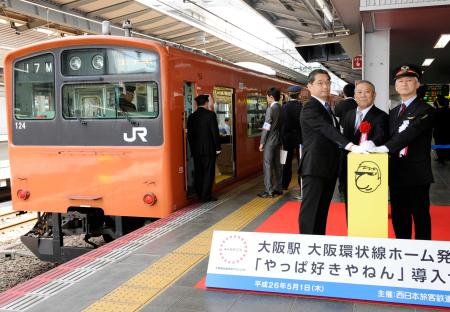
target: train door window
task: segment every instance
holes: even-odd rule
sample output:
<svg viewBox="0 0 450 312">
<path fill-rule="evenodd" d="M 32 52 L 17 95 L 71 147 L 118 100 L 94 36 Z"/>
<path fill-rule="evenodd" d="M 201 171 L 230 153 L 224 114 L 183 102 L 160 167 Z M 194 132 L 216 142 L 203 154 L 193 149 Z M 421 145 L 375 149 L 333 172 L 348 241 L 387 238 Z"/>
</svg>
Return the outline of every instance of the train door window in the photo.
<svg viewBox="0 0 450 312">
<path fill-rule="evenodd" d="M 191 197 L 195 194 L 194 181 L 194 163 L 192 155 L 191 155 L 189 143 L 187 139 L 187 118 L 193 113 L 194 109 L 194 94 L 195 90 L 193 82 L 184 82 L 184 89 L 183 94 L 184 102 L 183 123 L 184 137 L 183 142 L 184 150 L 183 148 L 185 166 L 184 170 L 185 174 L 185 188 L 187 192 L 187 197 Z"/>
<path fill-rule="evenodd" d="M 217 115 L 222 152 L 219 155 L 217 159 L 216 176 L 216 183 L 219 183 L 227 179 L 234 177 L 235 173 L 234 156 L 234 133 L 233 129 L 234 95 L 233 89 L 221 87 L 215 87 L 213 91 L 214 109 Z"/>
<path fill-rule="evenodd" d="M 55 116 L 55 96 L 54 59 L 52 54 L 43 54 L 22 60 L 15 63 L 14 68 L 14 115 L 16 119 L 53 119 Z"/>
<path fill-rule="evenodd" d="M 267 98 L 257 93 L 252 94 L 248 94 L 246 99 L 247 105 L 247 133 L 249 137 L 257 136 L 261 135 L 262 130 L 262 126 L 264 122 L 266 109 L 268 108 Z"/>
<path fill-rule="evenodd" d="M 63 116 L 68 119 L 75 118 L 106 119 L 117 118 L 156 118 L 159 113 L 159 103 L 158 86 L 156 82 L 116 82 L 112 83 L 90 83 L 65 85 L 63 88 Z"/>
</svg>

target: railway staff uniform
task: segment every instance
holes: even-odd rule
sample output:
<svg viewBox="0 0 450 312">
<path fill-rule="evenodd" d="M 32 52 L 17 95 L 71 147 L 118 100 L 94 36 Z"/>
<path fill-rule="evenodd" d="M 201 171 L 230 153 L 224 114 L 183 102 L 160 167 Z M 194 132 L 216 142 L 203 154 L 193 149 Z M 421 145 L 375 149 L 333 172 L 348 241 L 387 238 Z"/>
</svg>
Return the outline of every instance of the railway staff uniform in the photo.
<svg viewBox="0 0 450 312">
<path fill-rule="evenodd" d="M 304 105 L 301 116 L 301 125 L 303 142 L 302 157 L 300 163 L 300 170 L 302 178 L 303 196 L 299 217 L 300 234 L 308 234 L 325 235 L 328 212 L 338 174 L 339 154 L 339 148 L 344 147 L 348 150 L 359 153 L 365 152 L 362 147 L 352 143 L 340 133 L 340 127 L 327 102 L 330 94 L 330 77 L 327 71 L 318 68 L 309 74 L 307 87 L 312 96 Z"/>
<path fill-rule="evenodd" d="M 389 166 L 389 179 L 392 221 L 395 233 L 397 238 L 406 239 L 412 239 L 412 221 L 414 219 L 415 239 L 431 240 L 431 225 L 429 191 L 433 178 L 430 153 L 433 122 L 435 109 L 421 100 L 416 94 L 420 84 L 421 69 L 416 66 L 410 65 L 404 65 L 394 71 L 395 88 L 403 103 L 391 110 L 389 116 L 389 139 L 384 145 L 372 148 L 371 152 L 389 152 L 390 157 Z"/>
<path fill-rule="evenodd" d="M 259 197 L 268 198 L 282 194 L 282 169 L 280 161 L 281 137 L 282 120 L 281 111 L 281 106 L 278 101 L 280 100 L 280 92 L 277 88 L 273 87 L 268 89 L 267 94 L 267 99 L 269 106 L 266 111 L 264 123 L 262 127 L 262 132 L 259 149 L 263 154 L 263 163 L 264 183 L 265 191 L 258 194 Z M 272 175 L 274 179 L 272 182 Z"/>
<path fill-rule="evenodd" d="M 189 116 L 187 126 L 189 143 L 194 160 L 194 182 L 196 193 L 201 201 L 213 201 L 218 200 L 212 196 L 212 191 L 215 175 L 215 169 L 216 155 L 220 153 L 221 149 L 217 119 L 215 112 L 208 110 L 207 107 L 209 102 L 208 95 L 200 95 L 195 98 L 198 108 L 194 113 Z"/>
<path fill-rule="evenodd" d="M 361 123 L 366 123 L 366 125 L 370 125 L 370 129 L 366 136 L 366 143 L 372 146 L 385 144 L 388 136 L 388 115 L 374 105 L 375 95 L 376 97 L 375 87 L 370 81 L 362 80 L 357 84 L 355 91 L 355 99 L 357 103 L 357 108 L 351 110 L 346 113 L 343 119 L 340 120 L 343 131 L 343 135 L 354 144 L 360 144 L 362 134 L 360 130 Z M 344 150 L 344 157 L 342 157 L 341 162 L 340 182 L 343 188 L 346 207 L 346 214 L 347 212 L 347 159 L 348 151 Z"/>
<path fill-rule="evenodd" d="M 297 166 L 299 163 L 299 159 L 300 153 L 299 146 L 302 142 L 301 134 L 300 119 L 302 104 L 298 99 L 301 89 L 299 86 L 290 86 L 288 89 L 290 99 L 287 103 L 282 105 L 282 116 L 283 120 L 282 131 L 282 139 L 283 149 L 287 151 L 286 161 L 283 166 L 282 179 L 282 186 L 283 190 L 287 190 L 291 180 L 292 174 L 292 160 L 295 153 L 297 160 Z"/>
</svg>

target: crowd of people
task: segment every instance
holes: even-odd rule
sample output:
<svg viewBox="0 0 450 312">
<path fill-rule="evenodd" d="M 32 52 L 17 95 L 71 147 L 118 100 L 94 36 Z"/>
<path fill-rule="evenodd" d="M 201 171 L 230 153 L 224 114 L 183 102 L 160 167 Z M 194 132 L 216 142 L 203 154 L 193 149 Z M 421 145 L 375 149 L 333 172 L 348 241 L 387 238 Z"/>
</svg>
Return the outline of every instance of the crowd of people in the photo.
<svg viewBox="0 0 450 312">
<path fill-rule="evenodd" d="M 329 207 L 338 177 L 341 191 L 347 201 L 346 179 L 347 153 L 389 153 L 389 185 L 393 226 L 397 238 L 411 239 L 413 224 L 416 239 L 431 239 L 431 225 L 429 192 L 433 177 L 431 166 L 431 143 L 434 129 L 435 144 L 448 144 L 449 122 L 450 112 L 447 99 L 443 97 L 438 98 L 438 115 L 436 109 L 425 103 L 417 93 L 420 86 L 421 69 L 413 65 L 404 65 L 394 70 L 395 89 L 401 100 L 401 104 L 386 113 L 374 105 L 376 92 L 374 84 L 366 80 L 359 81 L 356 86 L 349 84 L 344 89 L 344 99 L 332 110 L 329 104 L 331 85 L 330 75 L 326 70 L 316 69 L 309 73 L 307 87 L 311 96 L 304 104 L 299 101 L 301 87 L 293 86 L 288 88 L 288 97 L 283 103 L 281 91 L 274 87 L 267 89 L 267 106 L 259 147 L 263 160 L 264 190 L 257 195 L 265 199 L 280 195 L 288 189 L 292 176 L 292 160 L 298 159 L 298 181 L 301 188 L 302 200 L 298 221 L 300 234 L 325 235 Z M 215 115 L 202 106 L 206 100 L 198 96 L 196 100 L 199 108 L 188 120 L 189 143 L 194 156 L 196 189 L 201 199 L 208 201 L 211 197 L 215 154 L 220 153 L 219 132 Z M 449 161 L 448 150 L 443 149 L 437 152 L 439 162 Z M 207 136 L 201 142 L 209 142 L 200 147 L 198 143 L 201 136 Z M 280 161 L 280 151 L 285 153 L 285 159 Z"/>
</svg>

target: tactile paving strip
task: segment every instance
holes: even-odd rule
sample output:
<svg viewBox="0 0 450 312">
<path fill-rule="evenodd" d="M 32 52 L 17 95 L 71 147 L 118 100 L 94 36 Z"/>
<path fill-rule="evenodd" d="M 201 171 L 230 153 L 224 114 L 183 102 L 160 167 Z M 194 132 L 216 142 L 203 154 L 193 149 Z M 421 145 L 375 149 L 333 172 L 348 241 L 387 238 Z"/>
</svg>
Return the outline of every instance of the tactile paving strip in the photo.
<svg viewBox="0 0 450 312">
<path fill-rule="evenodd" d="M 214 230 L 226 230 L 235 231 L 240 230 L 275 203 L 280 198 L 272 199 L 267 199 L 255 198 L 217 223 L 196 236 L 192 239 L 175 250 L 153 263 L 146 269 L 133 277 L 119 287 L 108 294 L 84 310 L 84 312 L 101 312 L 106 311 L 116 303 L 120 303 L 121 311 L 125 312 L 138 310 L 155 298 L 169 286 L 175 282 L 195 265 L 209 255 L 212 236 Z M 131 305 L 123 305 L 124 302 L 129 302 Z M 146 291 L 140 292 L 141 289 Z"/>
<path fill-rule="evenodd" d="M 157 239 L 192 220 L 245 191 L 254 187 L 255 183 L 259 183 L 259 179 L 253 179 L 239 186 L 239 189 L 234 189 L 224 196 L 222 196 L 218 202 L 210 202 L 193 208 L 189 207 L 176 211 L 167 218 L 161 219 L 86 254 L 68 262 L 42 275 L 51 276 L 54 270 L 58 270 L 58 277 L 52 280 L 44 279 L 39 276 L 31 280 L 17 286 L 4 293 L 0 294 L 0 310 L 13 312 L 20 311 L 25 311 L 62 290 L 129 255 L 134 250 L 152 241 Z M 102 308 L 102 311 L 126 311 L 122 308 L 112 307 L 108 304 L 108 308 Z M 130 308 L 134 305 L 126 304 L 125 307 Z M 53 287 L 58 284 L 57 288 Z M 26 283 L 27 287 L 23 287 Z"/>
</svg>

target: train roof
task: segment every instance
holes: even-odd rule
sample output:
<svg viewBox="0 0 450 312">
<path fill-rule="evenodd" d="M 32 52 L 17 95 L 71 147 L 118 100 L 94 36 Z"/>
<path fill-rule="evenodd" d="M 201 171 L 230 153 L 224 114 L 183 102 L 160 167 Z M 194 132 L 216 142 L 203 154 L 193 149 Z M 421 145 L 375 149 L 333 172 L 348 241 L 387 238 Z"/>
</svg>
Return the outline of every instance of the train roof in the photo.
<svg viewBox="0 0 450 312">
<path fill-rule="evenodd" d="M 305 81 L 300 82 L 278 74 L 274 76 L 266 74 L 240 66 L 206 51 L 159 39 L 146 39 L 131 37 L 104 35 L 87 35 L 85 36 L 74 36 L 55 39 L 31 44 L 14 50 L 7 53 L 4 60 L 5 64 L 11 58 L 18 58 L 34 52 L 37 47 L 44 50 L 63 46 L 69 42 L 73 42 L 74 45 L 80 45 L 80 46 L 88 44 L 105 45 L 113 45 L 131 41 L 145 45 L 151 45 L 161 53 L 164 48 L 175 49 L 184 52 L 192 53 L 194 55 L 206 58 L 216 62 L 219 64 L 225 64 L 237 70 L 245 71 L 247 73 L 251 73 L 258 76 L 272 79 L 279 80 L 285 83 L 290 83 L 299 84 L 307 82 Z"/>
</svg>

